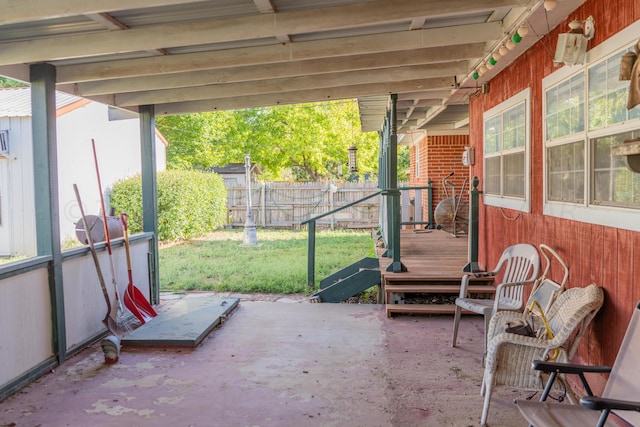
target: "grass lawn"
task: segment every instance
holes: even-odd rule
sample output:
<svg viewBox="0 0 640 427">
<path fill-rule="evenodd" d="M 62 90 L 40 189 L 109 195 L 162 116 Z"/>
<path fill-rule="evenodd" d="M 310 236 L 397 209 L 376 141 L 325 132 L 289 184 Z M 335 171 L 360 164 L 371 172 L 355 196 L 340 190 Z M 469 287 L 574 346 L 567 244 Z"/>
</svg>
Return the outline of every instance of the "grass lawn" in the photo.
<svg viewBox="0 0 640 427">
<path fill-rule="evenodd" d="M 244 230 L 217 230 L 203 238 L 161 248 L 159 253 L 160 263 L 160 290 L 165 291 L 185 291 L 192 290 L 225 291 L 248 293 L 312 293 L 307 285 L 307 255 L 308 231 L 257 230 L 258 247 L 242 247 Z M 366 256 L 375 257 L 374 243 L 370 231 L 319 231 L 316 235 L 316 289 L 320 280 Z"/>
</svg>

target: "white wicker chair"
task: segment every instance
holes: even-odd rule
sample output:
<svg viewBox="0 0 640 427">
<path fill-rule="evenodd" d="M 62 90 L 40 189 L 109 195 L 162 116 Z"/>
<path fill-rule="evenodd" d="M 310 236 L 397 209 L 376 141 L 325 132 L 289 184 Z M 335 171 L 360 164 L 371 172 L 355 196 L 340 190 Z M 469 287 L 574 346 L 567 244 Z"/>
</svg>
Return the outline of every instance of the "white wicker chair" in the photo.
<svg viewBox="0 0 640 427">
<path fill-rule="evenodd" d="M 485 322 L 485 351 L 487 340 L 487 332 L 490 319 L 499 310 L 509 310 L 522 311 L 524 304 L 524 290 L 526 285 L 533 283 L 538 276 L 540 264 L 539 255 L 535 246 L 528 244 L 516 244 L 505 249 L 496 267 L 493 271 L 485 273 L 473 273 L 464 275 L 461 281 L 461 287 L 459 296 L 455 301 L 455 306 L 452 346 L 456 347 L 458 329 L 463 309 L 479 314 L 483 314 Z M 494 276 L 503 271 L 502 282 L 496 288 L 495 299 L 487 299 L 469 298 L 467 288 L 471 276 Z"/>
<path fill-rule="evenodd" d="M 535 337 L 524 336 L 503 332 L 506 322 L 521 318 L 522 314 L 508 311 L 499 312 L 491 318 L 488 333 L 489 339 L 481 393 L 484 397 L 484 404 L 481 420 L 481 426 L 486 424 L 492 390 L 495 385 L 504 385 L 525 390 L 542 390 L 543 387 L 539 372 L 532 369 L 533 360 L 546 360 L 550 351 L 558 350 L 555 361 L 564 362 L 570 361 L 576 352 L 580 340 L 590 323 L 603 303 L 604 296 L 601 288 L 593 284 L 583 288 L 571 288 L 562 293 L 552 305 L 546 314 L 547 319 L 554 336 L 550 340 L 546 335 Z"/>
</svg>

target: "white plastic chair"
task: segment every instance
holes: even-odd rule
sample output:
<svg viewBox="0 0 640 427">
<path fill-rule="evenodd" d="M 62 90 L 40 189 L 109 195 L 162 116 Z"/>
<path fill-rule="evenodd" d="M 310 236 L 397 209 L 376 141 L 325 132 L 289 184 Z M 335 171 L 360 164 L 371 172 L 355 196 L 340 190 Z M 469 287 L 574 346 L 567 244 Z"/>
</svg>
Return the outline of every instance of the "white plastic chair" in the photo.
<svg viewBox="0 0 640 427">
<path fill-rule="evenodd" d="M 553 339 L 544 334 L 532 337 L 503 332 L 506 322 L 520 317 L 521 313 L 502 311 L 493 316 L 489 326 L 488 333 L 491 338 L 488 343 L 488 349 L 485 361 L 485 367 L 481 392 L 484 397 L 484 404 L 481 420 L 481 426 L 486 423 L 493 386 L 504 385 L 524 390 L 536 391 L 542 389 L 540 373 L 532 368 L 533 360 L 547 360 L 547 355 L 555 353 L 555 361 L 562 362 L 570 361 L 574 355 L 581 339 L 590 323 L 602 305 L 604 298 L 603 289 L 593 284 L 583 288 L 579 287 L 569 289 L 560 294 L 546 314 L 549 326 L 553 334 Z"/>
<path fill-rule="evenodd" d="M 538 276 L 540 264 L 538 250 L 531 244 L 516 244 L 505 249 L 496 267 L 493 271 L 485 273 L 475 273 L 465 274 L 462 279 L 459 297 L 455 301 L 455 308 L 452 347 L 456 347 L 458 329 L 462 311 L 464 309 L 484 316 L 485 326 L 484 347 L 486 352 L 487 331 L 490 319 L 498 310 L 504 310 L 521 311 L 524 306 L 524 289 L 526 285 L 533 283 Z M 499 273 L 503 271 L 502 283 L 497 286 L 494 299 L 485 299 L 469 298 L 467 290 L 470 277 L 495 276 Z"/>
</svg>

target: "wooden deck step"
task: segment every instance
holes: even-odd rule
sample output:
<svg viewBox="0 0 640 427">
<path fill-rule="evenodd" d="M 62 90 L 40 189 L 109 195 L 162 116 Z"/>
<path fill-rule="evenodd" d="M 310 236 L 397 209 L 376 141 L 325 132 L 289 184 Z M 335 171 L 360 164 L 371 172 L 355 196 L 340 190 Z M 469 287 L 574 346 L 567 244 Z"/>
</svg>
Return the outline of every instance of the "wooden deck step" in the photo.
<svg viewBox="0 0 640 427">
<path fill-rule="evenodd" d="M 460 284 L 432 283 L 410 284 L 385 284 L 384 288 L 385 296 L 385 308 L 387 317 L 391 317 L 393 313 L 416 314 L 452 314 L 455 310 L 455 304 L 389 304 L 392 300 L 391 295 L 395 293 L 409 294 L 459 294 L 460 290 Z M 496 288 L 490 284 L 470 284 L 467 289 L 469 293 L 490 296 L 495 294 Z"/>
<path fill-rule="evenodd" d="M 387 317 L 392 317 L 392 314 L 453 314 L 455 310 L 455 304 L 386 304 L 386 309 Z"/>
<path fill-rule="evenodd" d="M 460 292 L 460 283 L 456 284 L 389 284 L 385 285 L 385 292 L 402 293 L 451 293 L 455 294 Z M 496 289 L 493 285 L 469 285 L 467 288 L 470 293 L 475 293 L 494 294 Z"/>
</svg>

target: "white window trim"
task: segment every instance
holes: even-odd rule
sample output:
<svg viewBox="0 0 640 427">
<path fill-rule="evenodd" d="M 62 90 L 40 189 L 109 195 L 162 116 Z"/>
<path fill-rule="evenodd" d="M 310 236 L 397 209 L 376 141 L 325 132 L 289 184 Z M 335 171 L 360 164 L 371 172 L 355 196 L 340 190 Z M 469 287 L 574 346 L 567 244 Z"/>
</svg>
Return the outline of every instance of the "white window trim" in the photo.
<svg viewBox="0 0 640 427">
<path fill-rule="evenodd" d="M 588 122 L 585 122 L 585 131 L 549 142 L 543 139 L 543 214 L 566 219 L 635 231 L 640 231 L 640 209 L 635 209 L 589 204 L 591 185 L 591 177 L 590 166 L 592 162 L 590 144 L 587 138 L 591 139 L 611 134 L 610 127 L 591 131 L 588 130 Z M 586 178 L 584 200 L 584 204 L 575 204 L 547 200 L 547 148 L 568 141 L 585 141 L 585 166 L 589 172 Z M 565 66 L 544 78 L 542 82 L 542 127 L 546 130 L 546 93 L 549 88 L 580 73 L 586 74 L 588 67 L 618 53 L 637 42 L 640 31 L 640 19 L 586 53 L 585 65 Z M 623 122 L 616 124 L 616 133 L 639 129 L 638 123 L 635 119 L 633 122 Z M 588 82 L 585 78 L 585 115 L 588 107 Z M 543 138 L 547 133 L 543 131 Z"/>
<path fill-rule="evenodd" d="M 500 207 L 526 212 L 530 212 L 530 197 L 531 175 L 530 157 L 531 113 L 531 89 L 527 88 L 507 100 L 485 112 L 483 115 L 483 126 L 482 133 L 484 141 L 485 130 L 484 127 L 486 121 L 523 102 L 525 106 L 525 145 L 524 149 L 525 159 L 525 170 L 524 172 L 525 180 L 524 199 L 511 197 L 483 194 L 483 201 L 485 205 Z M 486 173 L 486 157 L 483 152 L 484 170 Z M 509 151 L 502 151 L 503 155 Z"/>
</svg>

